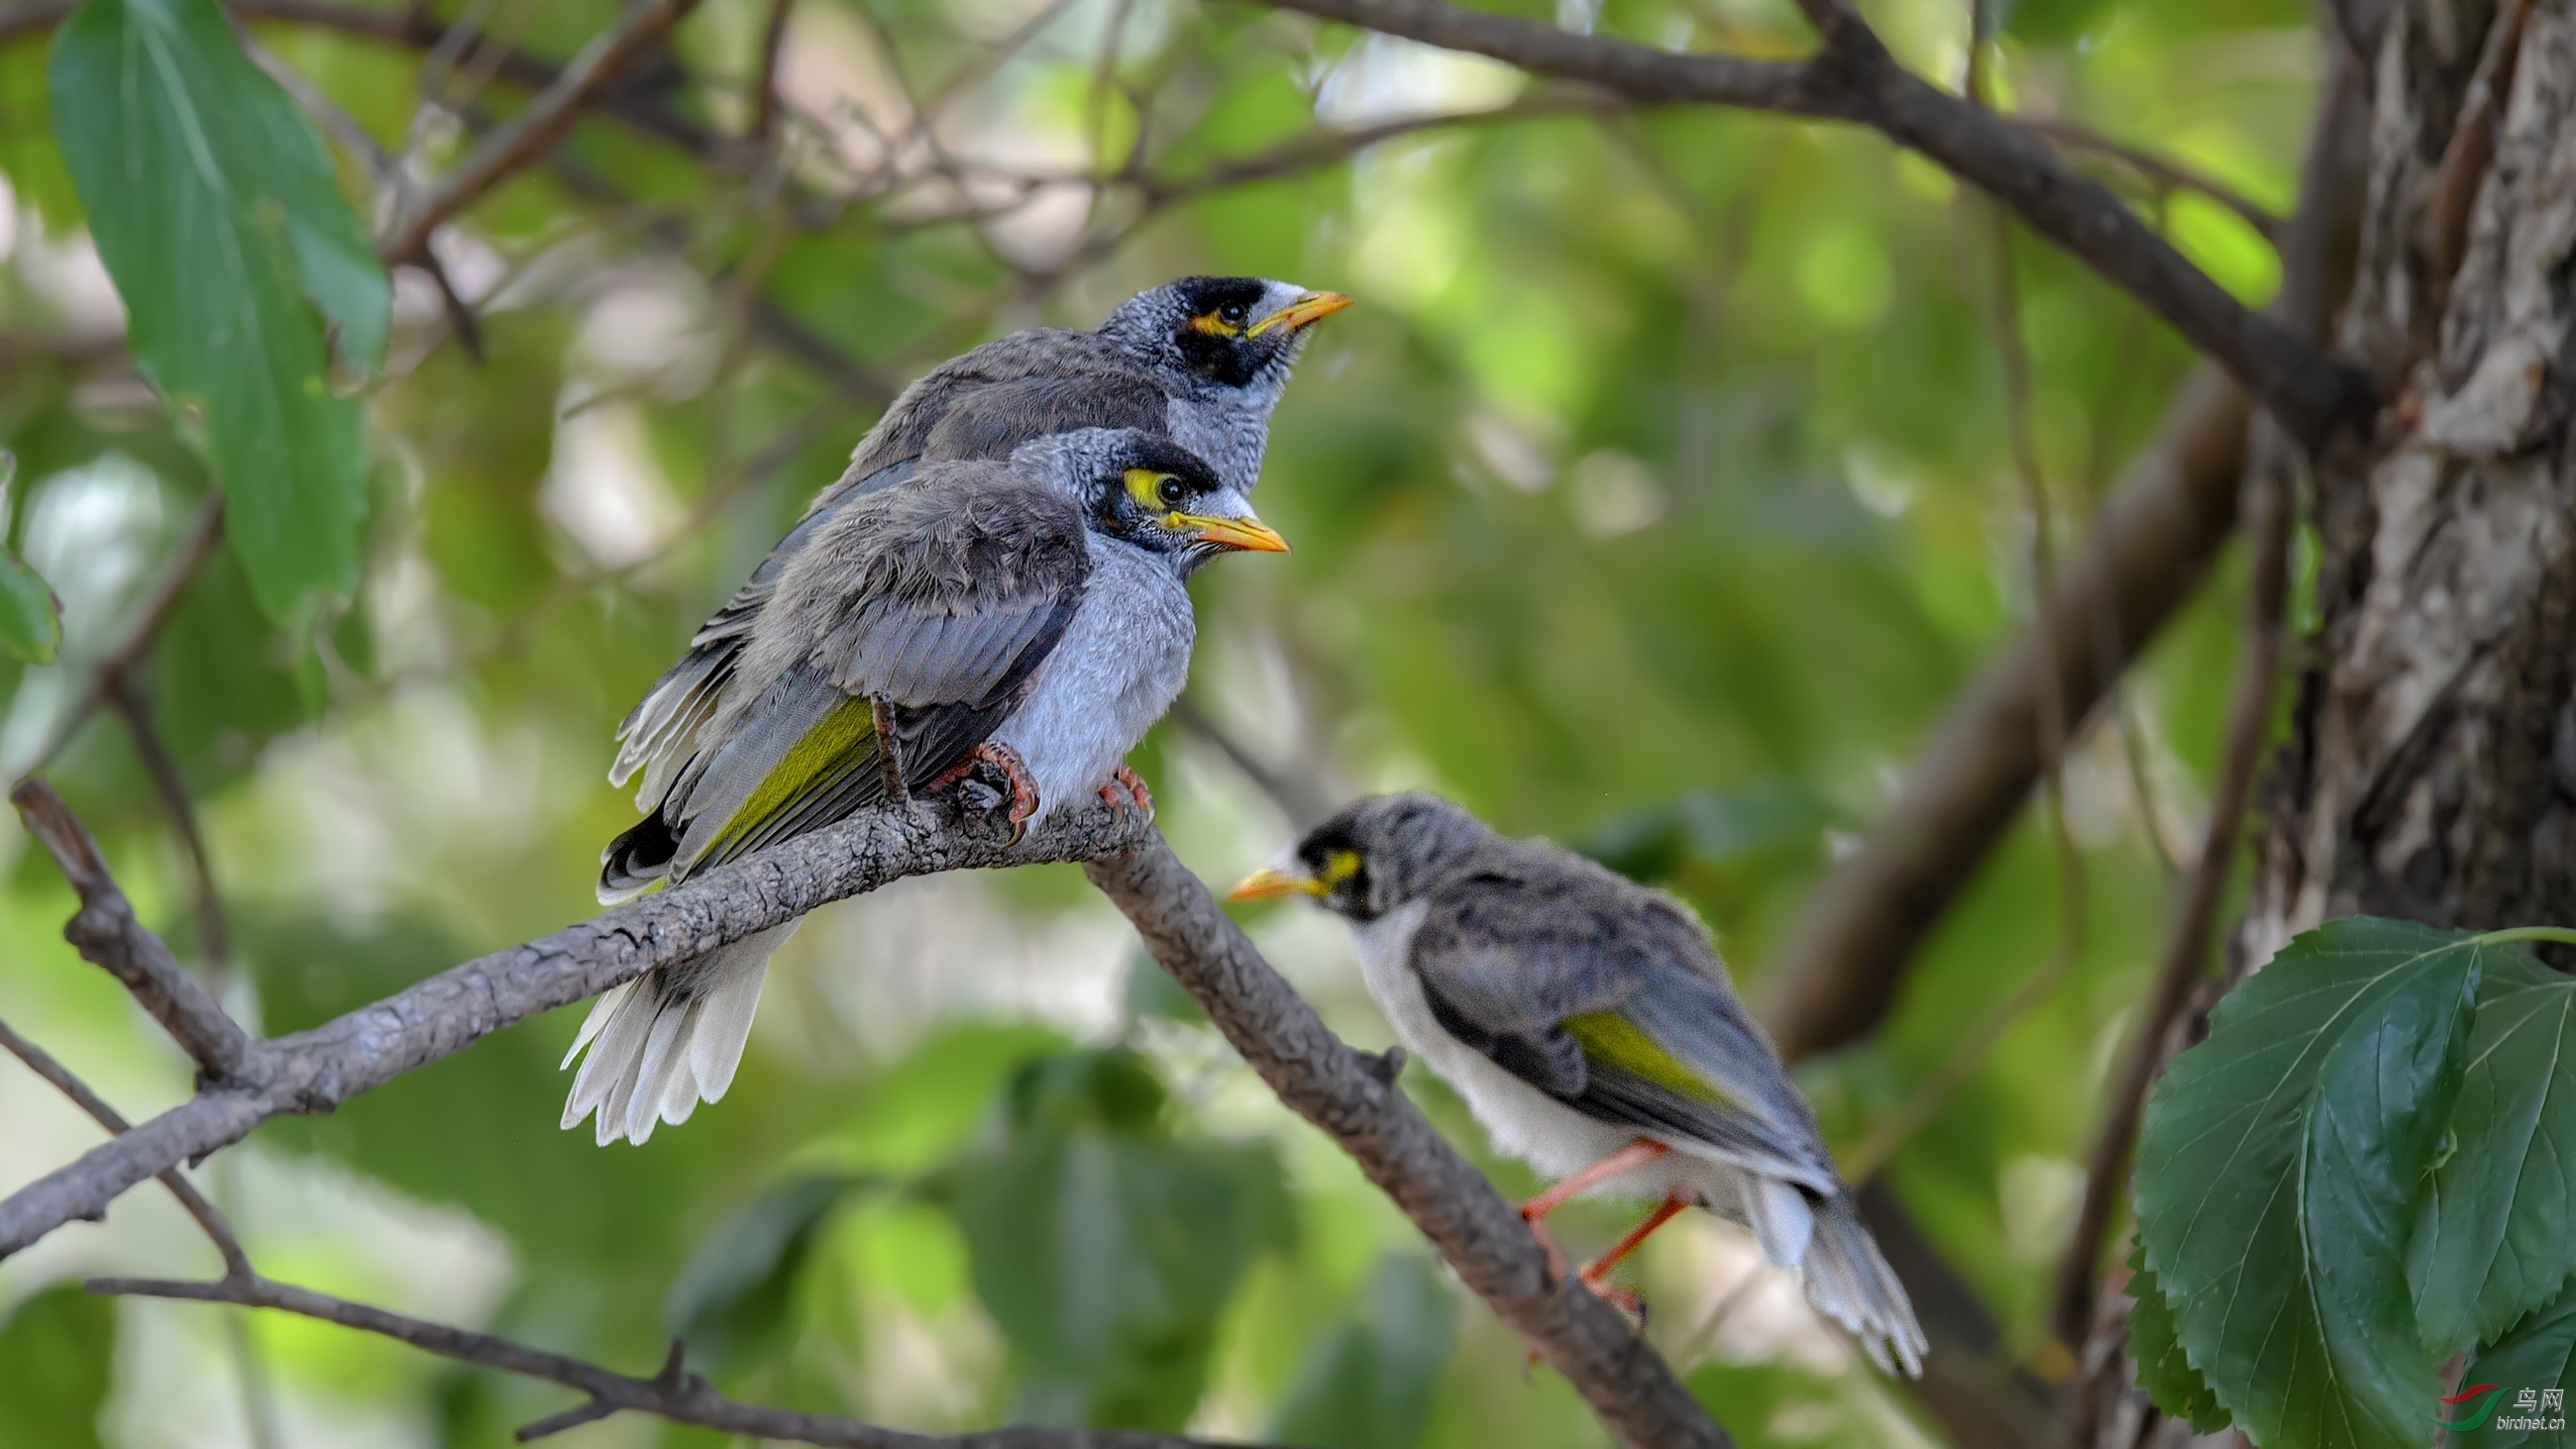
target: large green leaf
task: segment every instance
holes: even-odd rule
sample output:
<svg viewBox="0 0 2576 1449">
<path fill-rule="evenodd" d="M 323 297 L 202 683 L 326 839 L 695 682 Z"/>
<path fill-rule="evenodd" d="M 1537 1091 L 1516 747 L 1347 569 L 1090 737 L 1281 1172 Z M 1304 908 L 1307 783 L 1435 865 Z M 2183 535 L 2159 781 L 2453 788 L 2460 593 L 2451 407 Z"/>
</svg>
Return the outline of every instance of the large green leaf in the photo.
<svg viewBox="0 0 2576 1449">
<path fill-rule="evenodd" d="M 55 1449 L 99 1449 L 104 1444 L 96 1423 L 111 1386 L 115 1341 L 114 1301 L 90 1296 L 74 1285 L 46 1289 L 20 1304 L 0 1328 L 0 1444 Z"/>
<path fill-rule="evenodd" d="M 2470 1400 L 2459 1407 L 2478 1410 L 2478 1423 L 2456 1433 L 2458 1449 L 2521 1449 L 2565 1445 L 2572 1441 L 2566 1426 L 2566 1398 L 2576 1395 L 2576 1294 L 2530 1315 L 2508 1335 L 2474 1356 L 2460 1376 L 2463 1389 L 2490 1384 L 2498 1391 L 2491 1400 Z M 2558 1390 L 2557 1408 L 2542 1410 L 2542 1394 Z M 2521 1399 L 2528 1390 L 2532 1400 Z"/>
<path fill-rule="evenodd" d="M 2229 1426 L 2230 1419 L 2176 1337 L 2172 1308 L 2152 1273 L 2144 1265 L 2142 1248 L 2133 1246 L 2130 1262 L 2132 1273 L 2128 1287 L 2133 1304 L 2128 1323 L 2128 1347 L 2136 1366 L 2138 1384 L 2167 1416 L 2190 1422 L 2196 1433 L 2209 1434 Z"/>
<path fill-rule="evenodd" d="M 2521 951 L 2497 948 L 2489 957 L 2452 1130 L 2456 1148 L 2435 1172 L 2415 1238 L 2410 1270 L 2422 1333 L 2438 1354 L 2495 1339 L 2533 1308 L 2558 1297 L 2576 1266 L 2576 1054 L 2576 981 L 2550 970 Z"/>
<path fill-rule="evenodd" d="M 1169 1136 L 1161 1086 L 1133 1053 L 1115 1050 L 1063 1056 L 1031 1065 L 1005 1094 L 1009 1119 L 1000 1143 L 953 1168 L 946 1195 L 969 1246 L 974 1289 L 1008 1343 L 1016 1385 L 1015 1416 L 1042 1423 L 1173 1430 L 1186 1422 L 1204 1389 L 1217 1319 L 1256 1250 L 1280 1236 L 1285 1191 L 1276 1158 L 1266 1146 L 1177 1141 Z"/>
<path fill-rule="evenodd" d="M 1310 1347 L 1266 1437 L 1279 1443 L 1324 1446 L 1328 1449 L 1412 1449 L 1420 1440 L 1429 1419 L 1434 1393 L 1456 1341 L 1456 1303 L 1440 1271 L 1424 1256 L 1409 1253 L 1388 1256 L 1367 1288 L 1357 1311 Z"/>
<path fill-rule="evenodd" d="M 2433 1363 L 2420 1344 L 2404 1271 L 2405 1243 L 2459 1085 L 2481 948 L 2473 939 L 2397 921 L 2337 921 L 2299 938 L 2217 1008 L 2209 1038 L 2177 1059 L 2151 1102 L 2138 1152 L 2138 1209 L 2146 1262 L 2173 1308 L 2177 1338 L 2236 1423 L 2259 1444 L 2362 1449 L 2430 1443 L 2424 1409 L 2438 1391 Z"/>
<path fill-rule="evenodd" d="M 199 413 L 230 507 L 227 527 L 265 610 L 283 619 L 314 589 L 346 593 L 355 583 L 366 498 L 362 403 L 332 392 L 326 318 L 347 364 L 364 373 L 380 366 L 389 324 L 390 285 L 359 219 L 339 191 L 329 155 L 300 106 L 245 55 L 215 0 L 85 0 L 57 35 L 49 75 L 54 125 L 105 264 L 129 313 L 129 344 L 140 370 L 175 410 Z"/>
</svg>

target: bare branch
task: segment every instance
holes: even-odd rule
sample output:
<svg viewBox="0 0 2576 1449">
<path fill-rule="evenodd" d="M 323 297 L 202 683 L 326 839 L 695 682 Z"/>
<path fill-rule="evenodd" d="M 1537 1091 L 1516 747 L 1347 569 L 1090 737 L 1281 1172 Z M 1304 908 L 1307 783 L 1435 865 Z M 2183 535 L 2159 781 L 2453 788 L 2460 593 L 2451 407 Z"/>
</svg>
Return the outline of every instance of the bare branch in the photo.
<svg viewBox="0 0 2576 1449">
<path fill-rule="evenodd" d="M 2200 852 L 2167 935 L 2156 981 L 2111 1085 L 2105 1119 L 2091 1147 L 2081 1207 L 2057 1276 L 2051 1322 L 2061 1343 L 2080 1351 L 2092 1326 L 2103 1243 L 2120 1200 L 2148 1093 L 2170 1054 L 2172 1029 L 2207 970 L 2209 946 L 2236 857 L 2237 843 L 2272 720 L 2272 707 L 2284 648 L 2288 541 L 2291 515 L 2283 469 L 2258 467 L 2247 470 L 2246 488 L 2253 566 L 2243 639 L 2232 689 L 2222 756 Z"/>
<path fill-rule="evenodd" d="M 1332 1137 L 1403 1211 L 1474 1292 L 1528 1339 L 1585 1399 L 1614 1435 L 1635 1449 L 1723 1449 L 1733 1442 L 1617 1312 L 1567 1276 L 1550 1276 L 1546 1254 L 1520 1217 L 1370 1061 L 1335 1037 L 1305 1000 L 1280 976 L 1157 834 L 1129 854 L 1099 857 L 1085 864 L 1088 877 L 1125 913 L 1159 963 L 1195 998 L 1221 1032 L 1285 1104 Z"/>
<path fill-rule="evenodd" d="M 109 703 L 123 723 L 181 846 L 189 865 L 199 948 L 212 990 L 219 991 L 230 962 L 229 932 L 211 859 L 181 772 L 154 722 L 148 705 L 128 675 L 120 673 L 110 682 Z"/>
<path fill-rule="evenodd" d="M 0 1020 L 0 1049 L 5 1049 L 59 1091 L 112 1135 L 130 1131 L 130 1123 L 58 1060 Z M 223 1214 L 173 1167 L 157 1176 L 215 1245 L 228 1273 L 247 1272 L 249 1263 L 240 1243 Z"/>
<path fill-rule="evenodd" d="M 2027 224 L 2148 306 L 2222 367 L 2306 442 L 2320 441 L 2366 418 L 2371 399 L 2367 378 L 2280 323 L 2246 307 L 2180 254 L 2098 182 L 2074 169 L 2030 131 L 1947 93 L 1900 67 L 1840 0 L 1805 0 L 1805 7 L 1830 42 L 1809 62 L 1784 63 L 1713 54 L 1677 54 L 1623 41 L 1578 35 L 1526 19 L 1456 8 L 1436 0 L 1262 0 L 1273 5 L 1446 48 L 1483 54 L 1537 73 L 1589 83 L 1644 103 L 1694 102 L 1859 122 L 1922 154 L 2011 207 Z"/>
<path fill-rule="evenodd" d="M 1872 1030 L 1892 1008 L 1911 956 L 2011 823 L 2040 772 L 2035 698 L 2047 675 L 2037 639 L 2027 634 L 2002 650 L 1962 689 L 1916 759 L 1898 796 L 1865 841 L 1812 890 L 1776 967 L 1783 989 L 1768 1018 L 1783 1053 L 1793 1058 L 1842 1046 Z M 2179 387 L 2160 433 L 2105 502 L 2061 586 L 2060 618 L 2095 623 L 2061 635 L 2054 676 L 2065 693 L 2065 719 L 2081 719 L 2196 585 L 2234 525 L 2251 417 L 2245 394 L 2205 367 Z M 2279 311 L 2300 335 L 2317 336 L 2349 286 L 2366 175 L 2367 97 L 2354 76 L 2339 67 L 2328 83 L 2312 134 L 2299 211 L 2286 246 Z"/>
<path fill-rule="evenodd" d="M 397 1340 L 445 1358 L 563 1385 L 587 1395 L 586 1403 L 522 1428 L 515 1437 L 525 1443 L 628 1410 L 759 1440 L 866 1449 L 1222 1449 L 1208 1441 L 1137 1431 L 1019 1427 L 957 1435 L 925 1435 L 884 1428 L 846 1418 L 744 1403 L 716 1391 L 703 1377 L 687 1369 L 677 1340 L 661 1370 L 651 1378 L 634 1377 L 500 1337 L 410 1316 L 268 1279 L 244 1267 L 217 1281 L 110 1278 L 89 1279 L 90 1293 L 231 1304 L 277 1310 Z"/>
<path fill-rule="evenodd" d="M 657 48 L 675 25 L 693 9 L 697 0 L 636 0 L 621 19 L 594 39 L 522 112 L 485 135 L 435 188 L 392 227 L 379 250 L 390 259 L 407 260 L 423 254 L 434 230 L 484 197 L 511 176 L 542 159 L 572 128 L 582 111 L 626 71 Z"/>
<path fill-rule="evenodd" d="M 2289 225 L 2288 219 L 2272 211 L 2217 178 L 2152 151 L 2119 141 L 2081 121 L 2067 117 L 2016 115 L 2014 121 L 2065 149 L 2105 156 L 2136 173 L 2160 191 L 2182 191 L 2200 195 L 2236 214 L 2268 241 L 2279 244 Z"/>
<path fill-rule="evenodd" d="M 328 1112 L 358 1095 L 539 1012 L 588 998 L 652 969 L 681 962 L 898 878 L 960 869 L 1083 859 L 1131 847 L 1151 829 L 1140 817 L 1102 804 L 1064 812 L 1015 845 L 999 817 L 968 816 L 925 802 L 860 816 L 540 938 L 477 958 L 314 1029 L 249 1046 L 239 1072 L 0 1201 L 0 1258 L 16 1252 L 69 1220 L 94 1218 L 123 1191 L 168 1168 L 227 1146 L 273 1115 Z"/>
<path fill-rule="evenodd" d="M 197 1063 L 207 1081 L 225 1085 L 241 1079 L 252 1064 L 253 1043 L 200 983 L 182 968 L 159 937 L 141 924 L 107 868 L 95 842 L 69 808 L 42 780 L 30 779 L 13 791 L 11 797 L 28 832 L 46 848 L 82 902 L 63 933 L 85 958 L 111 972 Z"/>
</svg>

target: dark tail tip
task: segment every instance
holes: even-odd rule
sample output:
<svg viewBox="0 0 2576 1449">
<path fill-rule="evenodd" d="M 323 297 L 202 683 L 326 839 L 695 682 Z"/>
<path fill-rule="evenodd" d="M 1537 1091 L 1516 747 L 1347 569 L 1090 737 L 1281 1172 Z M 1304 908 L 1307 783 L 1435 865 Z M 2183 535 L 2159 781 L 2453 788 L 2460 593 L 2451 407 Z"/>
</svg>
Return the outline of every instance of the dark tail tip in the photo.
<svg viewBox="0 0 2576 1449">
<path fill-rule="evenodd" d="M 679 841 L 658 811 L 647 816 L 612 840 L 603 852 L 599 890 L 604 893 L 621 893 L 635 890 L 664 875 L 676 854 Z"/>
</svg>

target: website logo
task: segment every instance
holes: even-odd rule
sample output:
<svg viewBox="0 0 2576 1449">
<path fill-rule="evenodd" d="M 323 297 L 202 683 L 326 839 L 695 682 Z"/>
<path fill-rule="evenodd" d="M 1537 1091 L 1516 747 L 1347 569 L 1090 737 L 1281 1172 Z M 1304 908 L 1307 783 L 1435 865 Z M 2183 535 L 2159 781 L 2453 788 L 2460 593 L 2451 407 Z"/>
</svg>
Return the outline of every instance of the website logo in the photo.
<svg viewBox="0 0 2576 1449">
<path fill-rule="evenodd" d="M 2461 1431 L 2490 1426 L 2498 1430 L 2561 1431 L 2565 1428 L 2563 1388 L 2541 1390 L 2526 1386 L 2514 1391 L 2509 1407 L 2501 1411 L 2497 1407 L 2509 1390 L 2496 1384 L 2474 1384 L 2439 1400 L 2449 1418 L 2439 1414 L 2428 1416 L 2429 1421 L 2446 1430 Z"/>
</svg>

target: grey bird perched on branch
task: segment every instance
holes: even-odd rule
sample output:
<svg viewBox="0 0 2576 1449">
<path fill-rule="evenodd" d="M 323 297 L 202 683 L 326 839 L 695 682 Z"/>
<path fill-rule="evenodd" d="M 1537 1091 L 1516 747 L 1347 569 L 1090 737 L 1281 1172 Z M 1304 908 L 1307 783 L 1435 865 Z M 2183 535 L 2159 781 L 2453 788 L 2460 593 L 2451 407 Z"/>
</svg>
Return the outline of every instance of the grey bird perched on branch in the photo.
<svg viewBox="0 0 2576 1449">
<path fill-rule="evenodd" d="M 987 792 L 1021 826 L 1088 794 L 1150 810 L 1150 796 L 1122 760 L 1183 688 L 1196 630 L 1185 578 L 1206 559 L 1230 550 L 1286 551 L 1241 493 L 1180 447 L 1138 431 L 1090 428 L 1028 441 L 1003 461 L 940 461 L 834 512 L 782 569 L 687 756 L 657 759 L 643 781 L 651 812 L 604 850 L 600 898 L 612 902 L 836 822 L 860 809 L 958 785 Z M 564 1064 L 588 1049 L 562 1117 L 567 1129 L 597 1111 L 597 1141 L 646 1141 L 658 1120 L 677 1124 L 727 1090 L 740 1060 L 769 958 L 793 923 L 630 982 L 598 1000 Z"/>
<path fill-rule="evenodd" d="M 1503 837 L 1461 806 L 1420 793 L 1361 799 L 1310 832 L 1282 865 L 1256 872 L 1234 889 L 1237 900 L 1306 894 L 1351 921 L 1366 979 L 1405 1047 L 1461 1092 L 1496 1146 L 1561 1181 L 1521 1209 L 1561 1272 L 1564 1259 L 1543 1225 L 1548 1213 L 1577 1194 L 1618 1177 L 1664 1194 L 1658 1208 L 1580 1276 L 1585 1285 L 1634 1309 L 1634 1294 L 1604 1286 L 1606 1273 L 1691 1202 L 1751 1229 L 1768 1259 L 1798 1275 L 1813 1306 L 1852 1334 L 1880 1368 L 1918 1376 L 1926 1343 L 1904 1290 L 1867 1231 L 1824 1146 L 1811 1108 L 1737 998 L 1703 925 L 1679 902 L 1545 841 Z"/>
<path fill-rule="evenodd" d="M 1271 416 L 1314 322 L 1349 305 L 1350 297 L 1256 278 L 1193 276 L 1141 292 L 1116 308 L 1096 331 L 1042 328 L 1011 334 L 944 363 L 908 387 L 858 446 L 842 477 L 823 492 L 726 605 L 693 635 L 689 652 L 658 680 L 618 727 L 621 748 L 609 778 L 618 786 L 657 761 L 686 754 L 711 712 L 786 567 L 850 503 L 940 460 L 1005 458 L 1029 439 L 1085 427 L 1132 428 L 1167 438 L 1204 460 L 1222 482 L 1248 495 L 1259 475 Z M 650 789 L 639 793 L 638 808 L 650 808 Z"/>
</svg>

